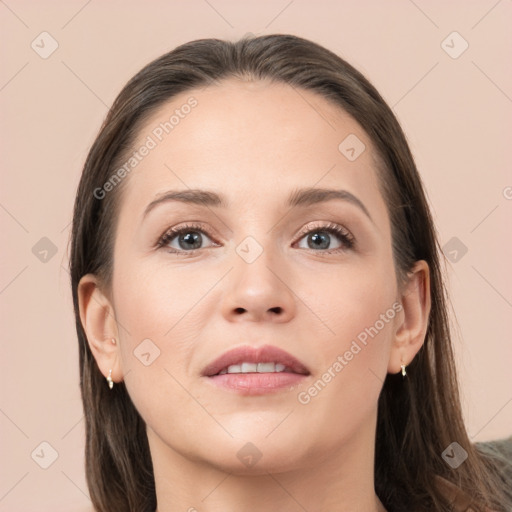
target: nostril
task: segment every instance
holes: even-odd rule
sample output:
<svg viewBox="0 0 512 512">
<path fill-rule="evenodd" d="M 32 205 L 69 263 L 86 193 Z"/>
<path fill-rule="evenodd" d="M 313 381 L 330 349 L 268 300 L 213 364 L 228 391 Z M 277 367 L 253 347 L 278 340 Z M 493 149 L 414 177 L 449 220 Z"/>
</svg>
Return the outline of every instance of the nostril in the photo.
<svg viewBox="0 0 512 512">
<path fill-rule="evenodd" d="M 270 311 L 274 312 L 279 314 L 280 313 L 282 312 L 282 308 L 280 307 L 272 307 L 274 308 L 270 308 Z"/>
</svg>

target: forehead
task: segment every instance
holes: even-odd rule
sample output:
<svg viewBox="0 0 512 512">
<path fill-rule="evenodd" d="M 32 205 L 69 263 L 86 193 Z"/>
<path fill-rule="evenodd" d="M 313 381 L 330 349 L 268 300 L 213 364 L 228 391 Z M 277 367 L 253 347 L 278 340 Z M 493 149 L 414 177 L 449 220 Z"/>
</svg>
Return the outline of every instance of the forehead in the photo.
<svg viewBox="0 0 512 512">
<path fill-rule="evenodd" d="M 237 79 L 230 79 L 217 84 L 182 92 L 156 110 L 145 122 L 139 131 L 134 151 L 146 145 L 151 147 L 130 174 L 123 202 L 131 203 L 130 209 L 142 211 L 154 196 L 170 189 L 202 188 L 224 192 L 228 199 L 239 200 L 241 205 L 252 201 L 262 207 L 265 199 L 279 200 L 280 192 L 287 197 L 290 190 L 299 187 L 342 187 L 371 203 L 381 202 L 375 208 L 385 207 L 378 189 L 375 155 L 370 139 L 357 122 L 343 110 L 318 94 L 285 84 L 266 81 L 244 82 Z"/>
</svg>

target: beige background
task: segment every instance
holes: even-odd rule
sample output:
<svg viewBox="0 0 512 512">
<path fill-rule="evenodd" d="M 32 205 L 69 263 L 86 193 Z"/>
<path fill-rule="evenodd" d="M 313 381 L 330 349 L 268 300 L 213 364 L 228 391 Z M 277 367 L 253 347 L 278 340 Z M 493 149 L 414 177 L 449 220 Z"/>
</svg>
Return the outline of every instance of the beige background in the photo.
<svg viewBox="0 0 512 512">
<path fill-rule="evenodd" d="M 442 244 L 465 244 L 467 253 L 447 265 L 452 302 L 460 329 L 456 344 L 465 415 L 470 435 L 476 442 L 510 435 L 512 422 L 511 338 L 512 318 L 512 239 L 511 235 L 512 185 L 510 135 L 512 131 L 511 0 L 453 1 L 249 1 L 207 0 L 181 1 L 29 1 L 0 0 L 1 46 L 0 91 L 1 123 L 1 163 L 0 218 L 2 238 L 0 292 L 2 321 L 1 352 L 0 437 L 1 441 L 0 512 L 91 510 L 83 469 L 84 428 L 78 381 L 78 356 L 67 269 L 67 246 L 74 194 L 86 153 L 112 101 L 126 81 L 146 63 L 181 43 L 203 37 L 237 38 L 247 33 L 290 33 L 312 39 L 340 54 L 366 74 L 389 102 L 405 129 L 425 183 Z M 49 36 L 38 36 L 45 30 L 58 42 L 58 49 L 45 60 L 39 54 L 52 48 Z M 46 470 L 39 465 L 51 462 L 52 449 L 40 443 L 49 443 L 59 456 Z M 46 236 L 58 252 L 43 254 Z M 470 46 L 457 58 L 451 58 L 462 50 L 465 40 Z M 455 30 L 463 37 L 449 36 Z"/>
</svg>

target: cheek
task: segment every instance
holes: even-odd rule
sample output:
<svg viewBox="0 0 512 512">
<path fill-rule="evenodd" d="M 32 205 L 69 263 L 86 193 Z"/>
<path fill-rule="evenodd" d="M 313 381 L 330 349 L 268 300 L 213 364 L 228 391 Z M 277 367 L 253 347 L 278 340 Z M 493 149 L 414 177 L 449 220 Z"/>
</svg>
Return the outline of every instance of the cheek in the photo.
<svg viewBox="0 0 512 512">
<path fill-rule="evenodd" d="M 158 344 L 167 345 L 170 340 L 187 338 L 195 334 L 185 327 L 190 327 L 190 318 L 198 319 L 194 314 L 194 309 L 204 296 L 208 293 L 215 281 L 214 276 L 199 272 L 182 270 L 178 267 L 170 268 L 152 262 L 148 264 L 140 263 L 130 267 L 126 266 L 126 272 L 121 266 L 118 275 L 114 277 L 114 289 L 117 320 L 126 328 L 135 343 L 139 339 L 150 338 Z"/>
<path fill-rule="evenodd" d="M 341 348 L 361 333 L 360 340 L 364 342 L 364 335 L 365 329 L 377 324 L 378 331 L 386 335 L 389 329 L 389 325 L 395 316 L 395 310 L 391 309 L 396 299 L 396 289 L 394 285 L 394 272 L 391 264 L 387 264 L 383 261 L 373 261 L 372 264 L 363 264 L 344 267 L 335 272 L 322 276 L 321 283 L 317 280 L 313 291 L 308 292 L 310 303 L 318 310 L 320 318 L 324 318 L 326 340 L 330 338 L 333 344 L 339 343 Z M 380 320 L 384 314 L 384 323 Z"/>
<path fill-rule="evenodd" d="M 387 371 L 389 353 L 395 325 L 398 305 L 395 301 L 394 288 L 390 287 L 386 273 L 368 271 L 359 273 L 353 272 L 345 278 L 343 287 L 332 287 L 331 305 L 322 310 L 319 314 L 334 334 L 323 328 L 324 335 L 316 338 L 318 358 L 317 372 L 310 386 L 297 392 L 297 399 L 302 417 L 315 419 L 319 442 L 328 446 L 341 438 L 347 440 L 356 434 L 363 425 L 368 425 L 376 410 L 378 399 Z"/>
<path fill-rule="evenodd" d="M 168 271 L 146 265 L 133 266 L 129 269 L 120 266 L 113 282 L 116 317 L 119 326 L 122 370 L 127 388 L 136 405 L 149 403 L 148 395 L 155 398 L 155 403 L 175 403 L 176 397 L 170 396 L 178 384 L 173 378 L 183 381 L 182 376 L 190 366 L 191 350 L 203 330 L 205 319 L 204 312 L 201 308 L 201 299 L 206 295 L 214 283 L 213 278 L 190 272 Z M 153 414 L 149 407 L 145 414 Z"/>
<path fill-rule="evenodd" d="M 390 268 L 383 263 L 376 262 L 372 267 L 351 268 L 349 272 L 338 275 L 337 282 L 324 286 L 329 291 L 316 301 L 319 314 L 328 328 L 322 328 L 323 335 L 319 340 L 323 366 L 319 372 L 326 377 L 320 379 L 329 383 L 329 388 L 336 389 L 348 398 L 368 393 L 374 396 L 376 400 L 387 371 L 389 353 L 397 319 L 397 312 L 401 307 L 396 301 L 396 290 L 390 277 Z"/>
</svg>

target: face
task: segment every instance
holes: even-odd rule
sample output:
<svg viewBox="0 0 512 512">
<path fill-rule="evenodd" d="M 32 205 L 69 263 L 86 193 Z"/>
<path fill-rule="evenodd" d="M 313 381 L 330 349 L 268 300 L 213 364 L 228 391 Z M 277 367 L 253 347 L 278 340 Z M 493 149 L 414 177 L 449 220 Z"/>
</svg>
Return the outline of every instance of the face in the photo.
<svg viewBox="0 0 512 512">
<path fill-rule="evenodd" d="M 215 465 L 229 471 L 277 471 L 319 463 L 334 452 L 343 453 L 358 438 L 371 432 L 399 315 L 389 219 L 379 188 L 372 144 L 360 126 L 345 113 L 313 93 L 265 82 L 247 83 L 230 80 L 218 85 L 182 93 L 163 107 L 141 128 L 135 149 L 147 144 L 150 149 L 125 179 L 115 241 L 112 301 L 119 328 L 120 372 L 135 406 L 147 424 L 151 446 Z M 242 347 L 256 348 L 271 346 L 289 353 L 307 369 L 301 374 L 285 372 L 270 373 L 270 367 L 245 367 L 252 373 L 204 376 L 204 369 L 225 352 Z M 194 189 L 216 194 L 221 200 L 204 203 L 165 199 L 167 193 Z M 346 191 L 324 197 L 300 194 L 306 188 Z M 251 470 L 243 455 L 259 455 L 263 457 Z M 282 354 L 270 354 L 269 359 L 280 360 Z"/>
</svg>

